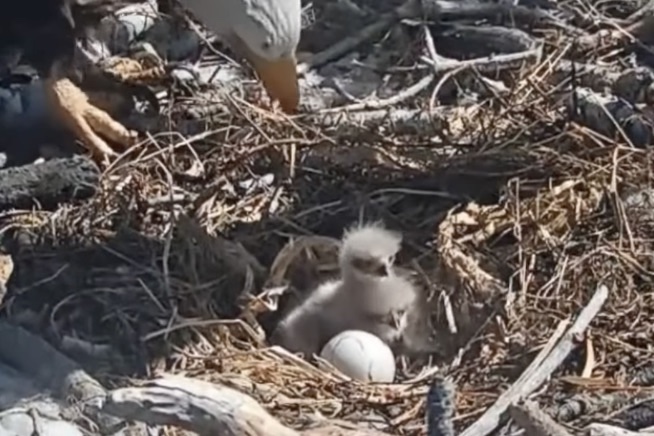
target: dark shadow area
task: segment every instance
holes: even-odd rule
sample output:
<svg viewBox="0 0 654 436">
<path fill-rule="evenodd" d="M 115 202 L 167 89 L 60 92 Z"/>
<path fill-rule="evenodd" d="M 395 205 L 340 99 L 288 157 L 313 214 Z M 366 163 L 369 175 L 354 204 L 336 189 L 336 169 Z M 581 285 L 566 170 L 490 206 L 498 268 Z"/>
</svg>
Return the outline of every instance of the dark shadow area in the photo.
<svg viewBox="0 0 654 436">
<path fill-rule="evenodd" d="M 13 259 L 13 272 L 7 284 L 0 315 L 0 383 L 3 387 L 2 406 L 5 411 L 21 405 L 49 415 L 42 427 L 45 435 L 76 434 L 68 422 L 74 422 L 82 428 L 88 428 L 88 419 L 108 434 L 117 434 L 125 424 L 100 412 L 93 401 L 101 401 L 107 389 L 125 384 L 125 378 L 149 378 L 155 365 L 161 371 L 172 371 L 180 358 L 179 347 L 195 340 L 194 325 L 239 317 L 241 293 L 250 286 L 259 287 L 264 279 L 263 269 L 236 244 L 209 235 L 192 219 L 181 216 L 170 237 L 162 241 L 147 237 L 126 226 L 117 226 L 115 231 L 94 228 L 93 215 L 84 216 L 87 204 L 77 208 L 61 209 L 53 215 L 38 212 L 11 215 L 2 219 L 2 250 Z M 38 424 L 16 412 L 12 421 L 0 417 L 0 429 L 20 429 L 20 434 Z M 68 410 L 68 400 L 76 407 L 72 416 Z M 175 329 L 175 325 L 188 323 L 187 328 Z M 130 213 L 122 210 L 124 218 Z"/>
<path fill-rule="evenodd" d="M 239 315 L 239 300 L 248 273 L 253 275 L 259 287 L 264 279 L 260 266 L 253 260 L 240 255 L 238 247 L 228 241 L 201 233 L 201 228 L 191 220 L 184 218 L 168 244 L 145 237 L 127 228 L 121 229 L 110 235 L 99 231 L 94 240 L 72 236 L 67 242 L 64 229 L 58 229 L 56 240 L 44 237 L 40 230 L 23 228 L 5 233 L 4 246 L 14 259 L 14 271 L 9 282 L 2 312 L 5 319 L 12 320 L 43 336 L 74 358 L 93 374 L 104 374 L 146 377 L 152 362 L 165 360 L 173 348 L 194 335 L 183 330 L 165 332 L 173 317 L 177 316 L 175 324 L 185 319 L 202 320 L 233 319 Z M 169 277 L 162 275 L 168 269 Z"/>
<path fill-rule="evenodd" d="M 0 169 L 0 212 L 12 209 L 29 209 L 36 207 L 45 210 L 54 210 L 59 205 L 89 198 L 97 192 L 100 182 L 100 172 L 97 166 L 90 160 L 82 156 L 74 156 L 70 158 L 58 158 L 49 160 L 39 164 L 30 164 Z"/>
<path fill-rule="evenodd" d="M 56 128 L 47 123 L 31 122 L 26 124 L 10 122 L 6 122 L 0 128 L 0 169 L 31 164 L 36 160 L 49 154 L 61 157 L 72 157 L 76 149 L 74 145 L 74 138 L 69 133 Z"/>
</svg>

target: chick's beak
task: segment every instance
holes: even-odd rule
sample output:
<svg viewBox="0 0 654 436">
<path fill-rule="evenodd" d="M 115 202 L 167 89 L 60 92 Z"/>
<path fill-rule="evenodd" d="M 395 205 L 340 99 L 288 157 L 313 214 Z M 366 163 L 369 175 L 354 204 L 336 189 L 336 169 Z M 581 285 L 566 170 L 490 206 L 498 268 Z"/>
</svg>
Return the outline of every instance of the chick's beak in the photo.
<svg viewBox="0 0 654 436">
<path fill-rule="evenodd" d="M 282 109 L 288 113 L 292 113 L 296 111 L 299 103 L 299 89 L 296 62 L 295 58 L 290 56 L 270 61 L 251 54 L 248 57 L 264 86 L 271 98 L 279 101 Z"/>
</svg>

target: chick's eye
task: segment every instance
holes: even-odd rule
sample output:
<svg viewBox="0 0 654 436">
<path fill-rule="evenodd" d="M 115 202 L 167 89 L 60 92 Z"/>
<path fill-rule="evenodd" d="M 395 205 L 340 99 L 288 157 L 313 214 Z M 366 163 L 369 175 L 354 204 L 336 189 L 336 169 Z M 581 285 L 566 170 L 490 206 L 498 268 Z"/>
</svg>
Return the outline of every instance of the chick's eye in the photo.
<svg viewBox="0 0 654 436">
<path fill-rule="evenodd" d="M 385 265 L 381 264 L 378 264 L 374 269 L 374 274 L 380 276 L 384 276 L 387 274 L 387 270 Z"/>
<path fill-rule="evenodd" d="M 267 51 L 272 47 L 272 42 L 269 40 L 265 40 L 261 45 L 262 50 Z"/>
<path fill-rule="evenodd" d="M 362 259 L 356 258 L 351 261 L 353 267 L 362 271 L 367 271 L 369 266 L 367 261 L 366 261 Z"/>
</svg>

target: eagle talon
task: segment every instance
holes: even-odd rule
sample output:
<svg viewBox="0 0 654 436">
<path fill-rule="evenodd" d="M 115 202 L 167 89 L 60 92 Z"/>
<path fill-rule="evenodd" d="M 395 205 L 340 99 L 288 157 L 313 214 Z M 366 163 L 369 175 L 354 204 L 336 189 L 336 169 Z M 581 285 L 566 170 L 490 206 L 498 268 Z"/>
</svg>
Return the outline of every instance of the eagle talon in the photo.
<svg viewBox="0 0 654 436">
<path fill-rule="evenodd" d="M 137 133 L 129 130 L 115 120 L 106 112 L 91 104 L 88 99 L 87 95 L 76 86 L 69 79 L 62 79 L 56 80 L 52 79 L 46 81 L 45 89 L 48 103 L 52 106 L 53 113 L 67 128 L 71 130 L 82 143 L 98 158 L 104 158 L 113 157 L 118 155 L 99 134 L 116 143 L 126 148 L 134 144 L 137 138 Z"/>
<path fill-rule="evenodd" d="M 131 58 L 121 57 L 112 57 L 103 62 L 102 68 L 108 73 L 116 76 L 117 77 L 122 77 L 134 74 L 140 73 L 144 69 L 140 62 L 136 60 Z"/>
<path fill-rule="evenodd" d="M 115 121 L 95 104 L 90 102 L 88 96 L 66 78 L 76 74 L 74 67 L 76 38 L 87 37 L 104 16 L 132 3 L 141 3 L 134 0 L 101 0 L 83 1 L 61 0 L 26 0 L 14 2 L 0 14 L 0 53 L 10 53 L 13 59 L 0 59 L 0 76 L 6 74 L 4 61 L 18 61 L 16 54 L 20 54 L 21 61 L 32 66 L 43 81 L 47 103 L 61 122 L 94 153 L 109 156 L 115 153 L 98 133 L 125 146 L 133 144 L 136 135 Z M 198 17 L 203 18 L 208 28 L 233 47 L 234 51 L 249 61 L 271 98 L 278 101 L 285 112 L 295 112 L 300 99 L 295 52 L 300 38 L 302 7 L 300 0 L 195 1 L 181 0 Z M 170 65 L 155 59 L 159 56 L 144 43 L 137 53 L 142 62 L 125 59 L 114 59 L 108 68 L 99 67 L 105 79 L 109 76 L 135 88 L 140 85 L 156 85 L 169 80 Z M 248 14 L 248 9 L 256 10 L 265 20 L 258 20 Z M 156 98 L 150 98 L 152 106 L 156 108 Z"/>
<path fill-rule="evenodd" d="M 150 67 L 144 67 L 139 61 L 129 58 L 124 58 L 113 58 L 109 60 L 103 69 L 105 73 L 113 77 L 117 80 L 124 83 L 136 85 L 144 85 L 153 84 L 159 82 L 166 77 L 166 68 L 161 65 L 157 65 Z"/>
</svg>

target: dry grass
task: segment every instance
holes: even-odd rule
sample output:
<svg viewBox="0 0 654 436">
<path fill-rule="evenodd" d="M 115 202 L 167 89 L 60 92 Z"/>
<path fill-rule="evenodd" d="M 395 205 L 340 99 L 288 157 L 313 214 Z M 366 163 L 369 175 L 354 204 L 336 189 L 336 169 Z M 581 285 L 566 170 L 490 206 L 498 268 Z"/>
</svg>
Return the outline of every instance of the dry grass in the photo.
<svg viewBox="0 0 654 436">
<path fill-rule="evenodd" d="M 265 335 L 277 316 L 268 312 L 284 305 L 273 288 L 290 282 L 297 289 L 323 275 L 336 274 L 334 238 L 357 219 L 383 219 L 390 227 L 404 231 L 406 243 L 401 263 L 417 271 L 432 299 L 434 320 L 443 343 L 442 372 L 453 378 L 458 388 L 456 425 L 461 427 L 475 419 L 520 374 L 562 319 L 576 315 L 600 281 L 612 289 L 608 303 L 593 323 L 587 343 L 558 370 L 539 400 L 555 412 L 565 399 L 576 393 L 594 394 L 618 391 L 631 393 L 640 373 L 649 369 L 653 308 L 652 266 L 654 230 L 651 202 L 624 201 L 627 194 L 652 187 L 652 151 L 629 147 L 623 138 L 606 138 L 566 119 L 555 95 L 557 84 L 549 81 L 561 51 L 551 51 L 539 65 L 526 66 L 511 76 L 512 91 L 466 107 L 441 109 L 435 118 L 446 126 L 435 135 L 429 123 L 409 133 L 397 132 L 390 121 L 358 129 L 352 115 L 343 114 L 340 123 L 326 125 L 320 116 L 288 118 L 231 98 L 192 138 L 160 131 L 112 165 L 104 175 L 101 193 L 89 201 L 52 212 L 15 213 L 10 224 L 16 244 L 10 297 L 5 304 L 8 317 L 37 312 L 40 327 L 60 338 L 70 336 L 94 343 L 105 343 L 117 350 L 98 372 L 107 384 L 122 384 L 121 376 L 140 378 L 170 371 L 222 382 L 245 389 L 285 422 L 298 426 L 315 412 L 331 417 L 357 419 L 374 414 L 395 434 L 422 434 L 426 378 L 419 371 L 427 362 L 402 362 L 404 384 L 377 387 L 356 384 L 265 345 Z M 450 299 L 458 334 L 448 334 L 443 295 Z M 410 102 L 412 107 L 428 110 L 430 90 Z M 593 354 L 592 382 L 577 377 Z M 242 182 L 260 179 L 270 173 L 267 183 L 243 188 Z M 572 420 L 574 426 L 592 420 L 592 413 Z M 274 290 L 254 297 L 264 288 Z"/>
</svg>

